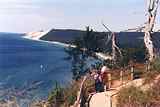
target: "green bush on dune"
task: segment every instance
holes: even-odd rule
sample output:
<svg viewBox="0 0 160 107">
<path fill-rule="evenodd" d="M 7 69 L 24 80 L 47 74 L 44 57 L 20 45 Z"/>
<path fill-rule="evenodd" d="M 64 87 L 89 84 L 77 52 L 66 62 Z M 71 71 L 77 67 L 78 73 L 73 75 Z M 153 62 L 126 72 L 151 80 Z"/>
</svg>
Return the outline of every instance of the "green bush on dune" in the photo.
<svg viewBox="0 0 160 107">
<path fill-rule="evenodd" d="M 118 95 L 118 106 L 116 107 L 160 107 L 160 80 L 157 81 L 159 82 L 154 83 L 152 87 L 151 87 L 147 90 L 146 91 L 142 90 L 138 87 L 131 86 L 131 87 L 121 89 Z"/>
<path fill-rule="evenodd" d="M 56 82 L 55 88 L 52 90 L 48 97 L 48 101 L 51 107 L 53 106 L 54 107 L 54 106 L 59 107 L 70 107 L 68 106 L 73 105 L 76 100 L 77 96 L 77 91 L 78 93 L 79 88 L 78 84 L 74 82 L 67 86 L 68 87 L 62 88 L 61 88 L 59 84 Z"/>
<path fill-rule="evenodd" d="M 160 57 L 156 58 L 151 64 L 151 68 L 156 71 L 160 72 Z"/>
<path fill-rule="evenodd" d="M 140 89 L 136 87 L 132 86 L 131 87 L 125 88 L 124 88 L 119 92 L 118 99 L 118 107 L 126 107 L 130 105 L 130 107 L 140 107 L 146 104 L 149 100 L 148 96 L 146 96 L 148 95 L 144 93 L 146 92 L 144 92 Z"/>
</svg>

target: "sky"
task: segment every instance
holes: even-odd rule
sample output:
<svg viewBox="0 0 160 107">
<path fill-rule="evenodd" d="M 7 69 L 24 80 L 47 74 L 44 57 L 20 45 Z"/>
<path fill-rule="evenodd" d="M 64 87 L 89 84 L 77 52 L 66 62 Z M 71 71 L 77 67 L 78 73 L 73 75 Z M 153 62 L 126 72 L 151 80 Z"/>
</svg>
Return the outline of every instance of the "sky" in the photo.
<svg viewBox="0 0 160 107">
<path fill-rule="evenodd" d="M 53 28 L 60 29 L 79 29 L 84 30 L 86 26 L 90 26 L 96 31 L 105 31 L 104 27 L 102 26 L 102 22 L 108 26 L 112 31 L 121 31 L 129 28 L 133 28 L 137 26 L 141 25 L 147 20 L 146 13 L 147 5 L 146 0 L 0 0 L 0 32 L 14 32 L 21 33 L 35 31 L 53 29 Z M 160 9 L 159 7 L 159 12 L 156 21 L 156 27 L 160 29 Z"/>
</svg>

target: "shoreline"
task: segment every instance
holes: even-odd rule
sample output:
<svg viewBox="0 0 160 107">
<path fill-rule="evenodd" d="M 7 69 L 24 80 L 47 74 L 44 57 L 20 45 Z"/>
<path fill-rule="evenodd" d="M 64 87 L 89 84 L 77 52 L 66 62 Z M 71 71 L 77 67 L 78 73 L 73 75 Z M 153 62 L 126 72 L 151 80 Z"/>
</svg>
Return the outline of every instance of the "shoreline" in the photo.
<svg viewBox="0 0 160 107">
<path fill-rule="evenodd" d="M 44 36 L 46 33 L 47 32 L 43 33 L 35 37 L 31 35 L 27 35 L 23 36 L 23 38 L 31 40 L 36 41 L 47 43 L 48 43 L 61 46 L 64 47 L 70 47 L 74 48 L 77 46 L 69 44 L 56 41 L 51 41 L 41 40 L 40 38 Z"/>
<path fill-rule="evenodd" d="M 56 41 L 51 41 L 41 40 L 40 38 L 44 36 L 46 35 L 44 34 L 46 34 L 51 30 L 49 30 L 45 32 L 35 32 L 31 33 L 34 34 L 39 33 L 35 36 L 36 35 L 27 35 L 27 33 L 24 37 L 23 35 L 23 38 L 31 40 L 36 41 L 47 43 L 53 44 L 56 45 L 61 46 L 65 48 L 71 47 L 72 48 L 76 48 L 76 46 L 74 45 L 69 44 Z M 95 55 L 98 59 L 105 60 L 112 60 L 112 56 L 108 55 L 105 54 L 100 52 L 96 52 Z M 29 32 L 28 34 L 30 34 Z"/>
</svg>

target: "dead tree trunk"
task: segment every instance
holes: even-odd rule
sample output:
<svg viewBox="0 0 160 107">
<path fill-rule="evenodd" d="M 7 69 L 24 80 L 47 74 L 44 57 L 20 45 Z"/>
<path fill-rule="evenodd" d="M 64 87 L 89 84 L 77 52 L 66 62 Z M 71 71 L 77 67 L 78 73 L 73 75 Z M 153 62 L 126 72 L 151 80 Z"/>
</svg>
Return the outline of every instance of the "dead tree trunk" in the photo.
<svg viewBox="0 0 160 107">
<path fill-rule="evenodd" d="M 114 61 L 116 58 L 116 46 L 117 48 L 115 38 L 115 36 L 113 32 L 112 39 L 112 57 Z"/>
<path fill-rule="evenodd" d="M 106 25 L 102 23 L 102 24 L 111 34 L 112 48 L 112 60 L 115 61 L 116 61 L 117 57 L 117 53 L 116 55 L 117 52 L 117 50 L 120 55 L 121 57 L 122 55 L 120 48 L 117 46 L 116 42 L 116 38 L 115 33 L 110 30 Z M 108 39 L 108 41 L 109 41 L 109 40 Z"/>
<path fill-rule="evenodd" d="M 145 27 L 145 31 L 144 42 L 146 47 L 148 51 L 148 55 L 149 61 L 151 61 L 152 62 L 154 58 L 155 54 L 154 56 L 154 47 L 151 35 L 152 34 L 155 22 L 155 17 L 156 19 L 157 12 L 159 1 L 160 0 L 147 0 L 149 1 L 148 16 L 148 21 Z"/>
<path fill-rule="evenodd" d="M 113 59 L 116 59 L 117 54 L 116 56 L 116 49 L 119 53 L 121 57 L 122 55 L 120 48 L 116 45 L 116 38 L 115 33 L 112 33 L 112 55 Z"/>
</svg>

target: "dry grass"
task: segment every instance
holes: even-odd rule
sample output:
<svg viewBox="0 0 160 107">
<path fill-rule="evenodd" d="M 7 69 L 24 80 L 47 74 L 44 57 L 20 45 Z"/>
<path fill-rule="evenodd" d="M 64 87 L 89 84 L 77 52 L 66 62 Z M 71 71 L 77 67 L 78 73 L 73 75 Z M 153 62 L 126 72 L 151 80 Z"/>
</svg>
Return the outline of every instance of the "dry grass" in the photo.
<svg viewBox="0 0 160 107">
<path fill-rule="evenodd" d="M 146 91 L 144 91 L 139 88 L 133 86 L 126 88 L 121 89 L 118 95 L 118 107 L 160 107 L 160 80 L 159 78 L 158 82 L 154 83 L 152 87 Z"/>
</svg>

